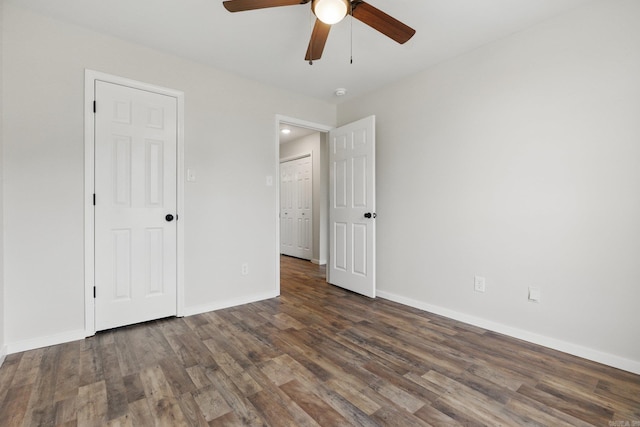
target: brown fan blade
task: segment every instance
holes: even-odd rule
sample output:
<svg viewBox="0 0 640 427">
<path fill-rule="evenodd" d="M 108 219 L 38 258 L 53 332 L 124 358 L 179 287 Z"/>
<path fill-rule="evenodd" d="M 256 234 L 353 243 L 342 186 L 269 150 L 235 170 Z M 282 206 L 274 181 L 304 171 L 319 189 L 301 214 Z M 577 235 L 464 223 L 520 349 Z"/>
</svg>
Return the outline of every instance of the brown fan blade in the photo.
<svg viewBox="0 0 640 427">
<path fill-rule="evenodd" d="M 405 43 L 414 35 L 416 31 L 408 26 L 364 1 L 356 0 L 352 2 L 352 16 L 357 19 L 401 44 Z"/>
<path fill-rule="evenodd" d="M 311 0 L 228 0 L 223 2 L 224 7 L 230 12 L 234 12 L 252 10 L 266 8 L 304 4 L 308 3 Z"/>
<path fill-rule="evenodd" d="M 318 19 L 316 20 L 310 40 L 305 58 L 305 60 L 310 61 L 316 60 L 320 59 L 330 31 L 331 25 L 324 23 Z"/>
</svg>

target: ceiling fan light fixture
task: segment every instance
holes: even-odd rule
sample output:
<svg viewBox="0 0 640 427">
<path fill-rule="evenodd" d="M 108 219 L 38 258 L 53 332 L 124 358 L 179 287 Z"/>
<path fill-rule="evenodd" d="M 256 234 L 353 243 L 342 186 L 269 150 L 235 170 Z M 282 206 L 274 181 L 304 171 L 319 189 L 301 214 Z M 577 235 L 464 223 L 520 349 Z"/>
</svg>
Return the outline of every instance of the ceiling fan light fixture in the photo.
<svg viewBox="0 0 640 427">
<path fill-rule="evenodd" d="M 331 25 L 338 23 L 347 15 L 349 8 L 349 0 L 312 0 L 312 10 L 313 12 L 319 20 L 326 24 Z"/>
</svg>

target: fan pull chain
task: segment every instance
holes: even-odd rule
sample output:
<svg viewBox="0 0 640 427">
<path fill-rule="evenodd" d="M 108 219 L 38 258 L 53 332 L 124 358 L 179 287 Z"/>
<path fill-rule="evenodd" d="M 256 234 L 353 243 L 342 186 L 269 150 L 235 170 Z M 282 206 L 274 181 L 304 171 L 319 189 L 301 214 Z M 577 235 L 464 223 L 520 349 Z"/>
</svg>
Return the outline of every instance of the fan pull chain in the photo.
<svg viewBox="0 0 640 427">
<path fill-rule="evenodd" d="M 309 8 L 310 14 L 309 26 L 311 33 L 311 37 L 309 47 L 309 65 L 313 65 L 313 36 L 314 34 L 313 29 L 314 15 L 311 8 L 310 10 Z"/>
<path fill-rule="evenodd" d="M 349 3 L 350 7 L 350 64 L 353 64 L 353 3 L 351 2 Z"/>
</svg>

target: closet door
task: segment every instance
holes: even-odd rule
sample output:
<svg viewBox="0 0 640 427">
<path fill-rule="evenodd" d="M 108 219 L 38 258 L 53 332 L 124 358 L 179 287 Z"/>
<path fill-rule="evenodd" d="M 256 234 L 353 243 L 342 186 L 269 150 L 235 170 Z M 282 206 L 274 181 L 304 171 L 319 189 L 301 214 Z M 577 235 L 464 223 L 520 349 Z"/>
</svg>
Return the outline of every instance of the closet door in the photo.
<svg viewBox="0 0 640 427">
<path fill-rule="evenodd" d="M 280 188 L 281 200 L 280 220 L 281 224 L 281 254 L 292 256 L 308 260 L 312 259 L 313 226 L 312 205 L 312 183 L 312 160 L 311 155 L 281 163 L 281 184 Z"/>
</svg>

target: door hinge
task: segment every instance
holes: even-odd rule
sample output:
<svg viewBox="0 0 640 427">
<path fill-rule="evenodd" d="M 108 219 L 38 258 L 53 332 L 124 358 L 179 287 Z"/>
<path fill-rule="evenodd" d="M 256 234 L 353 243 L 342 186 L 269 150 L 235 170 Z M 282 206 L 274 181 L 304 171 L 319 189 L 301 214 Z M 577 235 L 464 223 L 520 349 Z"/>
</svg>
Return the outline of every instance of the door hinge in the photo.
<svg viewBox="0 0 640 427">
<path fill-rule="evenodd" d="M 94 192 L 93 197 L 93 204 L 95 207 L 96 203 L 96 195 Z"/>
<path fill-rule="evenodd" d="M 96 113 L 96 102 L 94 99 L 93 104 L 93 113 Z"/>
<path fill-rule="evenodd" d="M 93 296 L 95 300 L 96 297 L 96 288 L 94 285 L 93 290 Z"/>
</svg>

